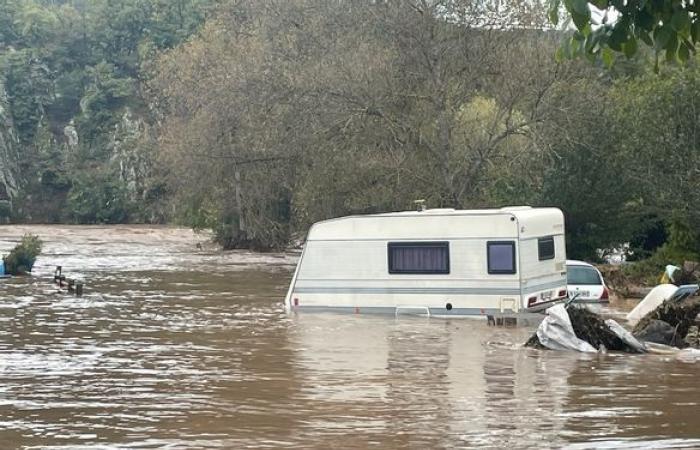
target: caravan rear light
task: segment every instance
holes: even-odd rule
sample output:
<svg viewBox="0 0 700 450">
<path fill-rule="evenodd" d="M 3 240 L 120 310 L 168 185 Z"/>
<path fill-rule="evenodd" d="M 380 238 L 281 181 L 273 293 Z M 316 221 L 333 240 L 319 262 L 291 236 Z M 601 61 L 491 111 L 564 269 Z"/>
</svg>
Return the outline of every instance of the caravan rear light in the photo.
<svg viewBox="0 0 700 450">
<path fill-rule="evenodd" d="M 600 300 L 608 300 L 609 298 L 609 292 L 607 287 L 604 287 L 603 292 L 600 298 Z"/>
<path fill-rule="evenodd" d="M 528 307 L 532 306 L 533 304 L 537 302 L 537 296 L 533 296 L 528 299 Z"/>
<path fill-rule="evenodd" d="M 558 293 L 558 297 L 561 298 L 565 297 L 567 295 L 567 291 L 565 290 L 560 290 Z"/>
</svg>

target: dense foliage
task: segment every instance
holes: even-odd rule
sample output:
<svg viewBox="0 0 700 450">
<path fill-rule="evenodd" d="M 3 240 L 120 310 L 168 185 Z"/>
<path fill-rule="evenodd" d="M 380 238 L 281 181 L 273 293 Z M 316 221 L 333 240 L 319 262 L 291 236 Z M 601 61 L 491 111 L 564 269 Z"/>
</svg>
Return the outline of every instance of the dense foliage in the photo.
<svg viewBox="0 0 700 450">
<path fill-rule="evenodd" d="M 20 242 L 7 256 L 3 257 L 4 269 L 6 274 L 15 275 L 22 275 L 32 271 L 35 262 L 42 249 L 42 241 L 37 235 L 25 234 Z"/>
<path fill-rule="evenodd" d="M 142 93 L 143 67 L 158 51 L 178 45 L 199 28 L 215 0 L 0 0 L 0 99 L 6 94 L 8 110 L 0 109 L 0 127 L 12 127 L 10 136 L 17 136 L 16 148 L 19 158 L 21 190 L 12 203 L 14 220 L 50 222 L 62 221 L 105 222 L 158 219 L 143 209 L 143 201 L 149 201 L 147 193 L 157 181 L 151 179 L 152 169 L 147 162 L 153 155 L 134 143 L 154 120 L 148 110 L 147 99 Z M 0 132 L 0 148 L 4 141 Z M 13 142 L 5 139 L 5 146 Z"/>
<path fill-rule="evenodd" d="M 14 200 L 14 218 L 80 222 L 171 221 L 214 230 L 224 247 L 275 248 L 295 240 L 314 221 L 347 214 L 409 209 L 415 199 L 425 199 L 430 207 L 494 207 L 516 204 L 560 206 L 566 213 L 569 257 L 596 259 L 604 252 L 628 243 L 636 257 L 646 257 L 663 245 L 664 254 L 680 259 L 700 253 L 696 206 L 700 193 L 698 141 L 700 74 L 693 57 L 684 70 L 665 65 L 659 74 L 634 57 L 607 67 L 554 58 L 562 36 L 549 29 L 545 6 L 536 2 L 398 1 L 212 1 L 196 0 L 28 1 L 26 7 L 0 0 L 0 29 L 2 72 L 21 154 L 22 188 Z"/>
<path fill-rule="evenodd" d="M 673 62 L 677 61 L 686 62 L 696 53 L 696 46 L 700 41 L 700 6 L 696 0 L 683 1 L 667 0 L 644 1 L 600 0 L 549 0 L 550 17 L 555 26 L 559 21 L 562 4 L 577 30 L 566 42 L 562 49 L 562 53 L 572 55 L 585 55 L 593 58 L 600 57 L 610 63 L 614 52 L 622 53 L 628 57 L 635 56 L 641 44 L 653 49 L 656 55 L 665 54 L 667 61 Z"/>
</svg>

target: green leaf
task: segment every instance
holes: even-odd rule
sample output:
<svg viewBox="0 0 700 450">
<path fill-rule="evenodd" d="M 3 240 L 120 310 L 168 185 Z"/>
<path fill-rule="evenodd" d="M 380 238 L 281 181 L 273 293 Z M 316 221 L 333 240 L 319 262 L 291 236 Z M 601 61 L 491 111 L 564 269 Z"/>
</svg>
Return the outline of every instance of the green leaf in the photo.
<svg viewBox="0 0 700 450">
<path fill-rule="evenodd" d="M 639 32 L 638 36 L 645 44 L 651 47 L 653 47 L 653 41 L 650 36 L 649 33 L 645 32 Z"/>
<path fill-rule="evenodd" d="M 675 54 L 678 48 L 678 44 L 679 44 L 677 35 L 672 33 L 665 47 L 664 48 L 668 51 L 670 51 Z"/>
<path fill-rule="evenodd" d="M 606 47 L 602 49 L 601 53 L 601 57 L 604 64 L 607 68 L 608 68 L 612 67 L 614 60 L 614 53 L 610 48 Z"/>
<path fill-rule="evenodd" d="M 622 51 L 622 46 L 628 39 L 628 30 L 624 23 L 620 22 L 616 24 L 612 32 L 608 41 L 608 46 L 616 51 Z"/>
<path fill-rule="evenodd" d="M 668 63 L 672 63 L 676 61 L 676 52 L 675 50 L 673 51 L 667 49 L 665 54 L 666 58 L 666 60 Z"/>
<path fill-rule="evenodd" d="M 622 46 L 623 50 L 624 53 L 627 58 L 632 58 L 636 53 L 638 48 L 636 39 L 632 36 Z"/>
<path fill-rule="evenodd" d="M 689 15 L 687 11 L 683 9 L 681 9 L 674 12 L 670 23 L 672 28 L 681 34 L 685 32 L 689 31 L 691 23 Z"/>
<path fill-rule="evenodd" d="M 575 25 L 579 31 L 583 31 L 589 23 L 590 17 L 590 11 L 588 11 L 588 15 L 582 15 L 576 12 L 571 12 L 571 16 L 573 21 Z"/>
<path fill-rule="evenodd" d="M 587 16 L 590 17 L 590 9 L 588 5 L 588 1 L 586 0 L 572 0 L 573 11 L 583 16 Z"/>
<path fill-rule="evenodd" d="M 589 35 L 586 39 L 585 44 L 585 52 L 588 54 L 593 53 L 596 46 L 601 39 L 601 34 L 596 32 L 590 34 Z"/>
<path fill-rule="evenodd" d="M 654 56 L 654 73 L 657 74 L 659 73 L 659 52 L 657 51 L 655 51 Z"/>
<path fill-rule="evenodd" d="M 559 18 L 559 11 L 561 3 L 561 0 L 551 0 L 549 6 L 548 16 L 551 23 L 558 26 Z"/>
<path fill-rule="evenodd" d="M 637 14 L 635 20 L 635 24 L 640 28 L 647 31 L 652 31 L 654 24 L 654 19 L 652 15 L 645 9 L 641 9 Z"/>
<path fill-rule="evenodd" d="M 693 43 L 697 43 L 700 38 L 700 20 L 696 20 L 692 23 L 691 28 L 691 35 L 692 41 Z"/>
<path fill-rule="evenodd" d="M 669 41 L 674 34 L 672 29 L 668 26 L 664 25 L 654 30 L 654 45 L 657 50 L 660 50 L 667 47 Z"/>
<path fill-rule="evenodd" d="M 678 50 L 678 57 L 680 61 L 684 63 L 689 60 L 690 56 L 690 50 L 686 45 L 685 43 L 681 43 L 681 44 Z"/>
<path fill-rule="evenodd" d="M 558 64 L 559 63 L 563 62 L 566 58 L 565 56 L 565 52 L 563 46 L 561 46 L 556 50 L 555 55 L 555 60 Z"/>
</svg>

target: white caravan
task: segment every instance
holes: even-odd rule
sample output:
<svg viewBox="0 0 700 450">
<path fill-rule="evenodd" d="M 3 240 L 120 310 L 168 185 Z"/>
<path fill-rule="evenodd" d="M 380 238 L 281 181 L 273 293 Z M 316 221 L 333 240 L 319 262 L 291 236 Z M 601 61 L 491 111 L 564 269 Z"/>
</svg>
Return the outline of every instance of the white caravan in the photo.
<svg viewBox="0 0 700 450">
<path fill-rule="evenodd" d="M 285 299 L 286 311 L 333 311 L 357 313 L 423 314 L 437 316 L 486 316 L 538 311 L 567 296 L 566 262 L 563 213 L 555 208 L 508 207 L 500 209 L 472 210 L 435 209 L 337 218 L 316 223 L 311 227 Z"/>
</svg>

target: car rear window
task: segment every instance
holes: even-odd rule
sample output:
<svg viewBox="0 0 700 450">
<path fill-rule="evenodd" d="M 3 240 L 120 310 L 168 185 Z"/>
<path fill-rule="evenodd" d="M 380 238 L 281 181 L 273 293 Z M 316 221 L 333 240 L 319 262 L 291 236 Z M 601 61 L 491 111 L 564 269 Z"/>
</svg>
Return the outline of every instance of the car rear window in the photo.
<svg viewBox="0 0 700 450">
<path fill-rule="evenodd" d="M 586 266 L 567 266 L 567 283 L 571 285 L 598 285 L 603 284 L 599 274 L 596 269 Z"/>
</svg>

